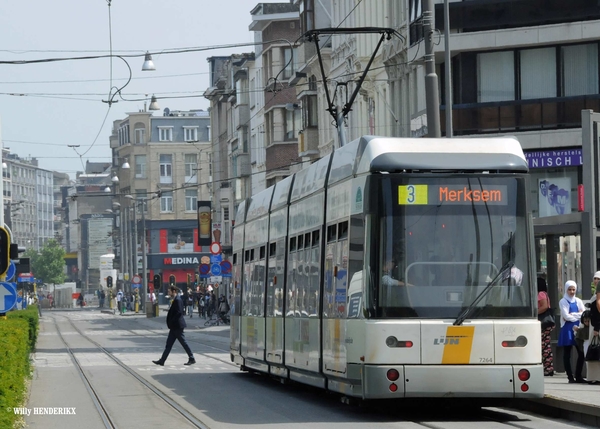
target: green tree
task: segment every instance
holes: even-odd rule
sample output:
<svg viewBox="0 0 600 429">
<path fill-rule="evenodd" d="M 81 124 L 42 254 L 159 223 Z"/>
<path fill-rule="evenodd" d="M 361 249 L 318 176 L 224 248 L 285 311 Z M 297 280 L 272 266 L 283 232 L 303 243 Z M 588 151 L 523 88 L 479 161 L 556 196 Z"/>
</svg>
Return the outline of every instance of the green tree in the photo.
<svg viewBox="0 0 600 429">
<path fill-rule="evenodd" d="M 38 252 L 31 248 L 25 252 L 24 256 L 30 258 L 31 267 L 32 271 L 36 278 L 41 278 L 45 284 L 52 284 L 63 283 L 65 280 L 65 251 L 56 240 L 49 240 L 43 248 Z"/>
</svg>

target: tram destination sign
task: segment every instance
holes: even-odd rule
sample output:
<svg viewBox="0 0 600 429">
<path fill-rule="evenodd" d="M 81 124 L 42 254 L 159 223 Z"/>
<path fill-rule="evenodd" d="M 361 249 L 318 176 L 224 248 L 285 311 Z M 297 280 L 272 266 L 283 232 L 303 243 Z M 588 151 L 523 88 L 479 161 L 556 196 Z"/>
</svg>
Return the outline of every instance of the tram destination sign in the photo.
<svg viewBox="0 0 600 429">
<path fill-rule="evenodd" d="M 398 186 L 398 205 L 438 205 L 442 204 L 459 205 L 507 205 L 508 201 L 508 189 L 506 185 L 487 185 L 475 187 L 470 187 L 467 185 L 440 185 L 413 184 Z"/>
</svg>

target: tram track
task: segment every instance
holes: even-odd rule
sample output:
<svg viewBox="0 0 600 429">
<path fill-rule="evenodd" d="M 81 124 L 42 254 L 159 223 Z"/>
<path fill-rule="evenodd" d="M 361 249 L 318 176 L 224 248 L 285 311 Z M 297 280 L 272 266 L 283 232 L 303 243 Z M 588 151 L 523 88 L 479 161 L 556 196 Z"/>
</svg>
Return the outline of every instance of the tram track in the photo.
<svg viewBox="0 0 600 429">
<path fill-rule="evenodd" d="M 196 338 L 191 336 L 195 334 L 199 334 L 203 333 L 191 329 L 186 331 L 186 341 L 189 343 L 193 343 L 201 345 L 204 347 L 212 349 L 219 352 L 229 354 L 229 348 L 221 348 L 210 345 Z M 193 350 L 195 354 L 203 356 L 208 358 L 228 365 L 234 368 L 240 368 L 229 360 L 219 358 L 204 352 Z M 145 338 L 156 340 L 156 337 L 142 334 L 131 329 L 121 327 L 118 323 L 109 322 L 123 331 L 132 333 L 133 335 Z M 157 329 L 153 329 L 145 327 L 143 330 L 159 335 L 166 337 L 168 335 L 163 331 Z"/>
<path fill-rule="evenodd" d="M 120 424 L 121 416 L 111 408 L 111 398 L 102 393 L 102 380 L 98 378 L 99 370 L 89 369 L 90 365 L 103 366 L 107 371 L 114 372 L 105 365 L 96 365 L 96 350 L 101 351 L 103 361 L 111 361 L 128 374 L 126 382 L 121 376 L 121 383 L 135 383 L 139 385 L 138 389 L 145 389 L 180 416 L 173 423 L 178 427 L 211 428 L 170 397 L 170 393 L 161 388 L 164 383 L 157 387 L 140 375 L 126 364 L 113 354 L 119 352 L 103 346 L 93 339 L 93 332 L 86 332 L 85 326 L 77 326 L 77 321 L 66 315 L 52 315 L 52 319 L 58 334 L 88 391 L 105 428 L 131 427 L 127 425 Z M 381 403 L 372 403 L 366 407 L 366 416 L 359 410 L 363 407 L 354 408 L 357 417 L 363 415 L 365 424 L 369 421 L 369 416 L 376 416 L 375 421 L 387 421 L 394 424 L 413 423 L 417 428 L 444 429 L 460 427 L 466 429 L 476 429 L 489 426 L 518 429 L 531 429 L 532 424 L 539 423 L 540 416 L 500 406 L 485 407 L 481 409 L 473 408 L 468 406 L 464 409 L 443 405 L 440 412 L 439 400 L 434 400 L 432 404 L 433 408 L 421 407 L 398 406 L 403 400 L 391 406 Z M 129 329 L 122 327 L 121 320 L 104 320 L 108 325 L 103 328 L 123 331 L 123 341 L 130 336 L 149 339 L 156 343 L 164 339 L 165 331 L 140 324 L 140 329 Z M 195 354 L 238 368 L 226 360 L 214 355 L 228 352 L 223 343 L 206 344 L 207 339 L 194 336 L 203 332 L 190 331 L 188 341 L 202 346 L 203 352 L 195 350 Z M 319 391 L 314 391 L 309 387 L 300 384 L 300 390 L 293 394 L 303 397 L 306 388 L 309 395 L 315 394 L 315 404 L 321 404 Z M 345 408 L 340 408 L 329 402 L 328 411 L 339 410 L 344 416 L 349 410 Z M 215 409 L 211 407 L 212 401 L 203 407 L 210 409 L 213 414 L 210 418 L 214 418 Z M 196 412 L 197 405 L 187 406 L 192 412 Z M 567 422 L 557 423 L 554 427 L 561 428 Z M 258 383 L 258 388 L 264 387 L 268 383 Z M 83 341 L 93 344 L 93 349 L 87 346 Z M 93 384 L 97 380 L 100 385 L 100 390 Z M 74 331 L 77 335 L 69 336 Z M 84 357 L 82 353 L 90 353 Z M 87 321 L 82 317 L 81 322 Z M 432 414 L 433 409 L 438 410 Z"/>
<path fill-rule="evenodd" d="M 82 380 L 85 387 L 91 398 L 95 408 L 97 411 L 106 429 L 116 429 L 117 427 L 110 415 L 106 407 L 87 376 L 86 375 L 81 364 L 66 341 L 60 330 L 58 323 L 54 317 L 52 319 L 58 335 L 64 345 L 66 350 L 70 357 L 78 374 Z"/>
<path fill-rule="evenodd" d="M 83 338 L 92 344 L 109 358 L 134 379 L 142 385 L 156 397 L 166 404 L 194 427 L 200 429 L 210 429 L 208 426 L 194 416 L 166 394 L 133 370 L 100 344 L 81 331 L 68 316 L 58 315 L 58 316 L 67 320 L 72 328 Z M 115 418 L 111 416 L 106 405 L 90 380 L 73 350 L 69 345 L 61 332 L 58 322 L 55 317 L 52 317 L 56 330 L 85 386 L 91 397 L 95 407 L 104 425 L 108 429 L 119 429 Z"/>
</svg>

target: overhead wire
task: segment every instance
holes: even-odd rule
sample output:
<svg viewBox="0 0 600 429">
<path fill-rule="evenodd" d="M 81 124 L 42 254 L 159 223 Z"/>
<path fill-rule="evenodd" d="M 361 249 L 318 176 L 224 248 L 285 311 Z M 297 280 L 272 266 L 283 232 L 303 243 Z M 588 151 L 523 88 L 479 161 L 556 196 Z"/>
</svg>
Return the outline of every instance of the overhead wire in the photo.
<svg viewBox="0 0 600 429">
<path fill-rule="evenodd" d="M 72 60 L 82 60 L 109 57 L 111 61 L 111 66 L 109 82 L 112 90 L 113 75 L 112 74 L 112 58 L 115 56 L 112 50 L 112 43 L 110 9 L 110 0 L 107 0 L 109 8 L 109 26 L 110 48 L 109 55 L 90 56 L 86 56 L 70 58 L 53 58 L 33 60 L 5 61 L 0 61 L 0 64 L 26 64 Z M 248 43 L 242 43 L 201 47 L 175 48 L 164 49 L 158 52 L 152 52 L 151 54 L 156 55 L 176 53 L 197 52 L 208 50 L 238 47 L 272 43 L 278 41 L 290 42 L 286 40 L 280 39 L 278 40 Z M 170 96 L 161 96 L 160 99 L 183 98 L 193 98 L 204 97 L 204 93 L 196 95 Z M 359 0 L 353 8 L 337 26 L 339 28 L 361 4 L 363 0 Z M 120 56 L 127 58 L 143 57 L 146 54 L 140 53 L 131 54 L 127 53 Z M 274 78 L 276 84 L 279 76 L 290 64 L 294 57 L 292 57 Z M 87 146 L 88 148 L 82 155 L 82 156 L 89 152 L 96 142 L 101 132 L 99 131 L 91 145 Z M 360 72 L 351 72 L 337 77 L 348 77 L 362 73 Z M 100 129 L 104 126 L 110 110 L 110 104 L 109 108 L 103 119 Z M 264 104 L 248 121 L 248 123 L 264 109 Z M 53 51 L 42 51 L 45 52 L 78 52 L 80 51 L 73 51 L 55 50 Z M 245 92 L 264 92 L 264 88 Z M 35 96 L 51 98 L 50 95 L 43 94 L 39 94 Z M 134 51 L 118 51 L 121 52 L 141 52 L 134 49 Z M 385 66 L 373 68 L 372 70 L 385 68 Z M 145 98 L 130 101 L 145 101 Z M 21 53 L 30 52 L 39 52 L 41 51 L 24 51 Z M 307 84 L 301 84 L 295 86 L 309 85 Z M 6 93 L 0 93 L 0 95 L 6 95 Z M 86 52 L 97 52 L 95 51 L 83 51 Z M 98 158 L 106 159 L 103 157 L 93 157 Z M 288 83 L 288 88 L 292 87 Z"/>
</svg>

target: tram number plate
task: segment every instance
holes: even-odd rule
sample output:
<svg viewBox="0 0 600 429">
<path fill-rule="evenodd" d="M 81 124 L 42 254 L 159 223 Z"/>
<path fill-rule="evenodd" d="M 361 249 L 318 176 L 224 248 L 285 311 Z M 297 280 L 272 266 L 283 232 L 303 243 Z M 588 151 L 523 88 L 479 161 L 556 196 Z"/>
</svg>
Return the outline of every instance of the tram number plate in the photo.
<svg viewBox="0 0 600 429">
<path fill-rule="evenodd" d="M 479 360 L 480 363 L 493 363 L 493 358 L 489 357 L 480 357 Z"/>
<path fill-rule="evenodd" d="M 398 186 L 398 205 L 428 205 L 428 185 L 408 185 L 404 186 Z"/>
</svg>

